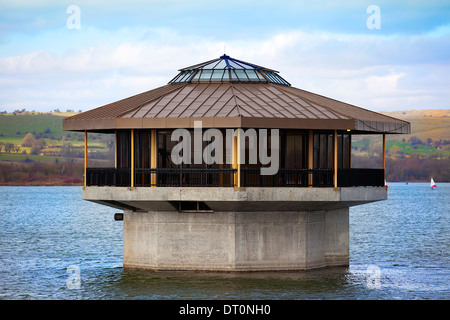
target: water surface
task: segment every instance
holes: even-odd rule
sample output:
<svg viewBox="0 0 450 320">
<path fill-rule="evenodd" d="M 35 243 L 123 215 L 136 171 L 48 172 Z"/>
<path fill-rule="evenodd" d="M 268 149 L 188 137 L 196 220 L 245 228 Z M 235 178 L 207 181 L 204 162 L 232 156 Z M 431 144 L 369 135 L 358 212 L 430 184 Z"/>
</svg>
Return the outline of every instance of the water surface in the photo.
<svg viewBox="0 0 450 320">
<path fill-rule="evenodd" d="M 81 187 L 0 187 L 0 299 L 34 300 L 63 299 L 257 299 L 359 299 L 367 300 L 422 299 L 442 300 L 450 298 L 450 266 L 449 249 L 450 227 L 450 184 L 438 184 L 438 190 L 431 190 L 428 183 L 389 183 L 388 200 L 350 208 L 350 266 L 343 268 L 335 268 L 306 272 L 268 273 L 198 273 L 131 271 L 122 268 L 122 239 L 123 223 L 112 219 L 118 210 L 81 200 Z"/>
</svg>

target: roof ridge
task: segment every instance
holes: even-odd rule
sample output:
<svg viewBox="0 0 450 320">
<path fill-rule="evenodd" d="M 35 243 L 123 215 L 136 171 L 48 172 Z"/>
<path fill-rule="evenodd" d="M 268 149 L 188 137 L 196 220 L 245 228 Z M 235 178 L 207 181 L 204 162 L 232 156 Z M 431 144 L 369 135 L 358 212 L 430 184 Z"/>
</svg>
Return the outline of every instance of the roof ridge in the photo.
<svg viewBox="0 0 450 320">
<path fill-rule="evenodd" d="M 236 106 L 238 111 L 239 116 L 243 116 L 242 115 L 239 104 L 237 102 L 236 93 L 234 87 L 234 85 L 231 81 L 230 86 L 232 90 L 232 93 L 235 103 Z"/>
</svg>

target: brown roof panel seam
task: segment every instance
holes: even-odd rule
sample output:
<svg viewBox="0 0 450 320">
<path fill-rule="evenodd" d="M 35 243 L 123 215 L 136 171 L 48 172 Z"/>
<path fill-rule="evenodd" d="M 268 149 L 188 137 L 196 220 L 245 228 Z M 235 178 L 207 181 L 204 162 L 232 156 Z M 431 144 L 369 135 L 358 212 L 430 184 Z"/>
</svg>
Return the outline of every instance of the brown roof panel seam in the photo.
<svg viewBox="0 0 450 320">
<path fill-rule="evenodd" d="M 334 119 L 324 114 L 324 112 L 313 105 L 317 105 L 326 110 L 335 116 L 335 117 L 344 119 L 348 119 L 348 116 L 346 115 L 329 108 L 319 103 L 311 101 L 310 99 L 304 96 L 301 96 L 299 93 L 295 92 L 297 90 L 285 90 L 287 91 L 291 94 L 292 94 L 303 100 L 308 103 L 311 107 L 319 112 L 329 119 Z M 298 88 L 288 87 L 293 89 L 297 89 Z"/>
<path fill-rule="evenodd" d="M 266 102 L 268 103 L 267 104 L 276 110 L 278 110 L 277 106 L 278 107 L 295 117 L 295 115 L 290 111 L 285 108 L 266 94 L 264 91 L 269 89 L 265 88 L 269 85 L 267 84 L 263 84 L 262 87 L 265 90 L 261 90 L 260 88 L 256 88 L 262 96 L 263 96 L 270 100 Z"/>
<path fill-rule="evenodd" d="M 275 117 L 275 115 L 270 111 L 265 108 L 264 107 L 264 106 L 259 103 L 258 103 L 251 98 L 240 89 L 238 85 L 235 85 L 235 90 L 239 92 L 241 94 L 246 97 L 262 110 L 269 114 L 273 117 Z M 255 112 L 261 115 L 262 116 L 264 116 L 265 115 L 257 110 L 259 109 L 256 109 L 241 98 L 237 95 L 237 98 L 241 101 L 247 106 L 252 109 L 256 111 Z"/>
<path fill-rule="evenodd" d="M 182 102 L 186 100 L 186 99 L 195 89 L 198 84 L 194 84 L 192 88 L 187 84 L 182 88 L 184 89 L 189 88 L 190 90 L 183 96 L 181 101 L 175 104 L 171 110 L 166 110 L 166 108 L 179 94 L 181 97 L 181 91 L 176 95 L 169 99 L 170 100 L 160 107 L 160 110 L 153 116 L 156 118 L 166 118 L 170 116 L 177 108 Z M 169 112 L 165 115 L 160 117 L 160 116 L 163 111 L 167 111 Z"/>
<path fill-rule="evenodd" d="M 182 85 L 172 89 L 160 96 L 149 100 L 141 104 L 132 110 L 128 112 L 126 112 L 119 116 L 123 116 L 126 113 L 134 112 L 133 113 L 130 117 L 130 118 L 134 118 L 135 114 L 143 107 L 148 104 L 156 100 L 159 101 L 165 96 L 174 92 L 178 90 L 182 90 L 182 88 L 186 85 Z M 151 109 L 149 109 L 142 118 L 146 117 L 145 116 Z"/>
<path fill-rule="evenodd" d="M 209 98 L 218 88 L 217 84 L 207 84 L 200 94 L 197 97 L 197 98 L 201 96 L 212 87 L 213 87 L 213 88 L 212 92 L 207 95 L 204 99 L 195 109 L 190 112 L 190 116 L 189 114 L 188 117 L 192 117 L 193 115 L 197 113 L 197 111 L 201 109 L 205 103 Z M 189 110 L 189 106 L 188 108 L 181 114 L 182 116 L 184 112 L 185 113 Z M 214 87 L 215 85 L 216 87 L 215 89 Z"/>
<path fill-rule="evenodd" d="M 280 95 L 275 92 L 274 92 L 270 89 L 276 89 L 270 85 L 268 85 L 267 88 L 270 91 L 286 104 L 288 106 L 294 110 L 298 113 L 302 115 L 304 117 L 299 117 L 294 113 L 292 111 L 288 110 L 294 117 L 299 118 L 308 118 L 304 113 L 292 104 L 288 102 L 284 99 Z M 284 94 L 290 98 L 285 92 L 281 90 L 283 93 Z M 277 87 L 276 87 L 277 90 L 279 88 Z M 291 100 L 293 100 L 292 98 Z"/>
</svg>

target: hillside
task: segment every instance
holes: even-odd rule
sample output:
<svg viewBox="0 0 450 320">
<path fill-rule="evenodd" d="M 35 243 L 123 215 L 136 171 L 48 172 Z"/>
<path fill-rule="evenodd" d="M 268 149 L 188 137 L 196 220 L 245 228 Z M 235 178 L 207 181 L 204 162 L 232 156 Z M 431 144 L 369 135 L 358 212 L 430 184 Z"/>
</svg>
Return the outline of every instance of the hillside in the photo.
<svg viewBox="0 0 450 320">
<path fill-rule="evenodd" d="M 450 140 L 450 110 L 410 110 L 408 111 L 380 112 L 386 115 L 407 121 L 411 123 L 412 131 L 410 135 L 392 135 L 388 137 L 392 140 L 401 140 L 405 138 L 407 139 L 412 136 L 415 136 L 425 142 L 429 138 L 435 141 L 442 139 L 443 140 Z"/>
<path fill-rule="evenodd" d="M 40 113 L 23 112 L 14 114 L 0 114 L 0 185 L 80 185 L 82 181 L 84 158 L 84 134 L 64 131 L 62 127 L 63 118 L 75 113 Z M 111 135 L 89 134 L 89 140 L 90 166 L 105 166 L 110 163 L 112 148 Z M 31 136 L 30 144 L 24 144 L 25 135 Z"/>
</svg>

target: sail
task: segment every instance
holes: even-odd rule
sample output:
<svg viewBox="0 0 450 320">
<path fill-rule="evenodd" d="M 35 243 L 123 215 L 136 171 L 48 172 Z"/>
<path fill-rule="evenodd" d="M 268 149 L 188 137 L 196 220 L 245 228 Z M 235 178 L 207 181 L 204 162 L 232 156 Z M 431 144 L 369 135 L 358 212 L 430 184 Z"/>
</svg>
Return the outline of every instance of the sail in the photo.
<svg viewBox="0 0 450 320">
<path fill-rule="evenodd" d="M 432 177 L 431 180 L 431 189 L 433 189 L 437 188 L 437 187 Z"/>
</svg>

